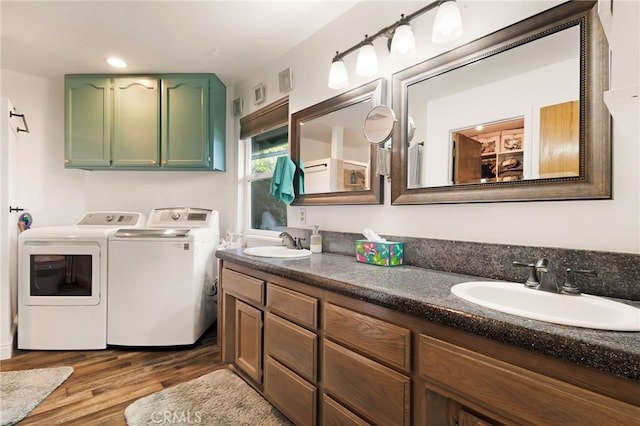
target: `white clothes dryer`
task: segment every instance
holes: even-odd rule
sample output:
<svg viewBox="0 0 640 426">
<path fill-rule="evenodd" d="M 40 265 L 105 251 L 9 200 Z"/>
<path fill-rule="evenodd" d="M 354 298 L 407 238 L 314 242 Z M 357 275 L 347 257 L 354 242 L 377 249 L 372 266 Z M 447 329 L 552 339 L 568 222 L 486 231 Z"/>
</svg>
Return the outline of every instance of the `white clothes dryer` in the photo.
<svg viewBox="0 0 640 426">
<path fill-rule="evenodd" d="M 108 235 L 122 228 L 141 227 L 145 225 L 145 215 L 137 212 L 87 212 L 76 225 L 33 228 L 19 234 L 18 247 L 18 349 L 58 350 L 85 350 L 106 348 Z"/>
<path fill-rule="evenodd" d="M 145 228 L 119 230 L 109 237 L 109 277 L 107 341 L 108 345 L 133 346 L 177 346 L 194 344 L 217 318 L 217 263 L 214 255 L 219 243 L 219 225 L 218 212 L 214 210 L 182 207 L 154 209 L 150 214 Z"/>
</svg>

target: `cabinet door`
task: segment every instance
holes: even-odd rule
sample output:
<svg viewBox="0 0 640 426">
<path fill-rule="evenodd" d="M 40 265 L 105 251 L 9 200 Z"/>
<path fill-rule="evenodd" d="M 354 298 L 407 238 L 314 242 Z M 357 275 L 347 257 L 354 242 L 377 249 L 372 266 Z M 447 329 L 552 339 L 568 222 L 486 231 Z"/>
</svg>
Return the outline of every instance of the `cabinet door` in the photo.
<svg viewBox="0 0 640 426">
<path fill-rule="evenodd" d="M 187 169 L 206 169 L 211 167 L 211 150 L 209 122 L 210 98 L 208 76 L 194 76 L 175 76 L 163 78 L 162 133 L 161 156 L 162 166 L 166 168 Z"/>
<path fill-rule="evenodd" d="M 235 305 L 236 310 L 235 315 L 236 331 L 235 340 L 235 363 L 247 374 L 259 384 L 262 378 L 262 315 L 261 311 L 238 300 Z"/>
<path fill-rule="evenodd" d="M 110 146 L 111 110 L 110 78 L 97 76 L 66 76 L 65 81 L 65 167 L 72 168 L 78 168 L 109 167 L 111 160 Z"/>
<path fill-rule="evenodd" d="M 158 167 L 159 157 L 159 131 L 160 119 L 159 82 L 157 78 L 151 77 L 139 77 L 135 78 L 115 78 L 113 85 L 114 92 L 113 141 L 113 166 L 123 166 L 148 167 L 153 168 Z"/>
</svg>

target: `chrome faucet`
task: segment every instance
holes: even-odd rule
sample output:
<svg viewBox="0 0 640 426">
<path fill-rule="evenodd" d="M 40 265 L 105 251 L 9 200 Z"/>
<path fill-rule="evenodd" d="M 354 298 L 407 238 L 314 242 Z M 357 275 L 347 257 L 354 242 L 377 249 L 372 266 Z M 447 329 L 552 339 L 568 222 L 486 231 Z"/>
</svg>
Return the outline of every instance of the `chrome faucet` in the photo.
<svg viewBox="0 0 640 426">
<path fill-rule="evenodd" d="M 283 232 L 279 234 L 279 236 L 288 249 L 296 249 L 300 250 L 302 249 L 301 242 L 302 238 L 296 238 L 292 236 L 287 232 Z"/>
</svg>

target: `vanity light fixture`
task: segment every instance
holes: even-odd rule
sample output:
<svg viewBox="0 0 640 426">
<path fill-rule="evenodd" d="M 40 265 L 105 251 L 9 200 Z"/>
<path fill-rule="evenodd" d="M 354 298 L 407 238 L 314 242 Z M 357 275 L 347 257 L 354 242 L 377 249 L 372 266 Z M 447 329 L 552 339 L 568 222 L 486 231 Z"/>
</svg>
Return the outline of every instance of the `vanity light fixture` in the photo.
<svg viewBox="0 0 640 426">
<path fill-rule="evenodd" d="M 333 59 L 329 75 L 328 87 L 334 89 L 345 89 L 349 83 L 348 73 L 343 60 L 345 56 L 358 50 L 359 51 L 356 63 L 356 74 L 360 76 L 369 77 L 376 75 L 378 71 L 377 57 L 373 45 L 373 40 L 386 36 L 391 57 L 410 56 L 415 54 L 415 41 L 410 24 L 411 20 L 437 7 L 438 9 L 434 22 L 432 37 L 433 43 L 447 43 L 461 37 L 463 33 L 461 15 L 455 0 L 437 0 L 406 16 L 402 14 L 400 20 L 382 29 L 371 36 L 365 35 L 365 39 L 359 43 L 342 52 L 337 52 Z"/>
</svg>

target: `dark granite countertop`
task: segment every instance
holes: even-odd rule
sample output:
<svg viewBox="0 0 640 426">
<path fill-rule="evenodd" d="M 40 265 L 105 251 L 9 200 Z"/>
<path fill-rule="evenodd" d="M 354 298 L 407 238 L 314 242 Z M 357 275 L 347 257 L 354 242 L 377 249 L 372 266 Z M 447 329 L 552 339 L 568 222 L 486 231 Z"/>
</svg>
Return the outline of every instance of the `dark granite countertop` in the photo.
<svg viewBox="0 0 640 426">
<path fill-rule="evenodd" d="M 463 282 L 482 280 L 487 278 L 437 271 L 409 266 L 383 267 L 359 263 L 353 257 L 326 253 L 316 254 L 304 259 L 282 259 L 253 257 L 243 254 L 241 249 L 217 250 L 216 257 L 279 276 L 285 277 L 307 284 L 383 306 L 421 318 L 495 340 L 562 359 L 636 381 L 640 380 L 640 332 L 624 332 L 604 331 L 551 324 L 499 312 L 470 303 L 451 294 L 450 289 L 453 285 Z M 640 307 L 640 302 L 628 302 L 633 305 Z"/>
</svg>

